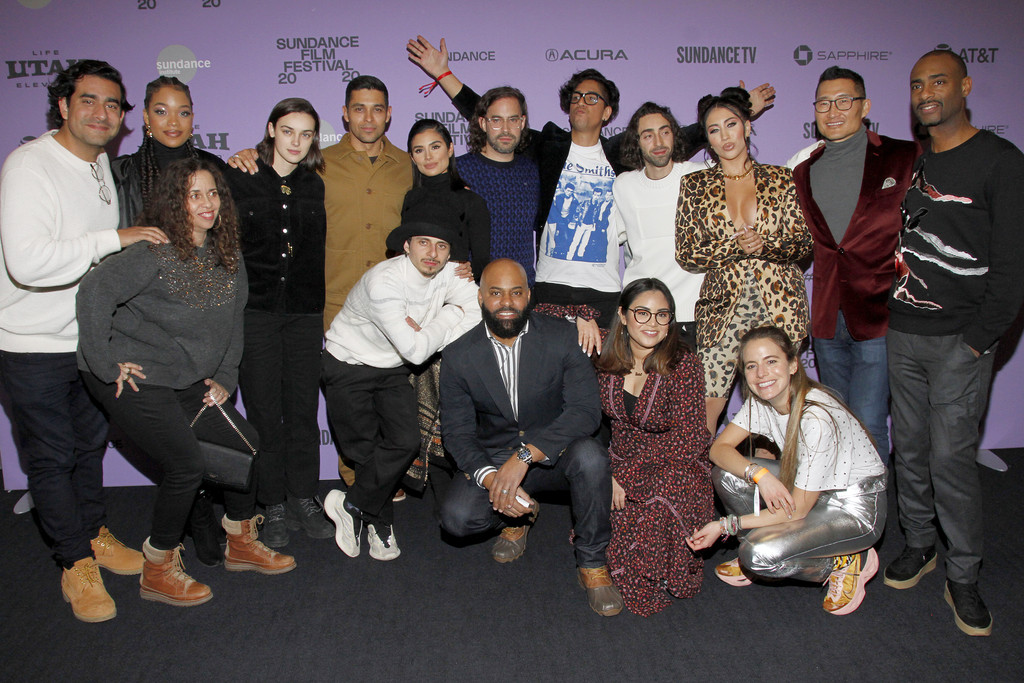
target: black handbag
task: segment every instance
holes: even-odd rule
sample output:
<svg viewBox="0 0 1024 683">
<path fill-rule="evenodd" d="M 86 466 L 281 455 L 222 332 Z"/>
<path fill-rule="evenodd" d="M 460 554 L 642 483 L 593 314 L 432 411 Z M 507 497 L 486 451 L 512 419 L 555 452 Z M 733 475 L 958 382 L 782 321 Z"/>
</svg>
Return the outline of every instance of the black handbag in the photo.
<svg viewBox="0 0 1024 683">
<path fill-rule="evenodd" d="M 199 439 L 199 443 L 204 462 L 204 480 L 213 485 L 246 493 L 251 487 L 257 451 L 241 432 L 220 404 L 216 406 L 247 448 L 247 450 L 241 450 Z M 204 404 L 189 426 L 193 426 L 208 406 Z"/>
</svg>

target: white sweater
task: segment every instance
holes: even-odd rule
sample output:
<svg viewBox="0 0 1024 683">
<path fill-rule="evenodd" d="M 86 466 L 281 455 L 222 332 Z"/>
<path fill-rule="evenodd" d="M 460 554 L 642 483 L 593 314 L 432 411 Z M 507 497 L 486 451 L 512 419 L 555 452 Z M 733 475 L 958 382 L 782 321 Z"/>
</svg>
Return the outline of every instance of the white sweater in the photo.
<svg viewBox="0 0 1024 683">
<path fill-rule="evenodd" d="M 57 142 L 51 131 L 13 151 L 6 160 L 0 173 L 0 239 L 5 267 L 0 279 L 0 349 L 13 352 L 37 352 L 52 353 L 75 352 L 78 339 L 75 302 L 79 282 L 89 269 L 106 255 L 119 251 L 117 198 L 107 156 L 104 152 L 95 161 L 110 191 L 111 201 L 109 205 L 100 198 L 98 181 L 93 177 L 91 164 L 77 157 Z"/>
<path fill-rule="evenodd" d="M 664 282 L 672 293 L 676 306 L 676 319 L 681 322 L 695 321 L 694 309 L 704 278 L 703 274 L 690 273 L 679 266 L 675 259 L 676 229 L 676 213 L 680 190 L 680 180 L 685 175 L 706 167 L 702 164 L 683 162 L 675 163 L 669 175 L 659 180 L 652 180 L 641 170 L 620 174 L 613 184 L 614 199 L 625 234 L 625 271 L 623 277 L 623 286 L 639 278 L 657 278 Z"/>
<path fill-rule="evenodd" d="M 449 263 L 433 278 L 425 278 L 403 254 L 378 264 L 367 271 L 348 295 L 342 309 L 336 316 L 326 334 L 326 350 L 339 361 L 379 368 L 394 368 L 406 363 L 418 365 L 480 322 L 481 315 L 477 297 L 478 288 L 473 282 L 455 276 L 455 263 Z M 421 330 L 415 331 L 406 321 L 407 316 L 416 322 Z"/>
</svg>

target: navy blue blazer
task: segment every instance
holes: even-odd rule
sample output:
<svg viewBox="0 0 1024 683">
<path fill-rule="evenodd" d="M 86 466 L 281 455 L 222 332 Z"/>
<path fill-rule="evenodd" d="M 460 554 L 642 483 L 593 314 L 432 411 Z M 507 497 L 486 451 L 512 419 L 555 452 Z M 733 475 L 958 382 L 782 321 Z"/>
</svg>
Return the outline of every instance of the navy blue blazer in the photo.
<svg viewBox="0 0 1024 683">
<path fill-rule="evenodd" d="M 443 349 L 440 378 L 441 429 L 444 444 L 462 471 L 472 474 L 488 465 L 500 466 L 507 458 L 507 451 L 524 443 L 536 446 L 548 458 L 540 464 L 552 466 L 571 441 L 594 434 L 599 425 L 601 412 L 596 375 L 590 360 L 579 348 L 576 327 L 563 320 L 530 313 L 528 330 L 523 336 L 520 350 L 518 420 L 513 417 L 511 403 L 499 372 L 491 341 L 487 337 L 483 322 Z"/>
</svg>

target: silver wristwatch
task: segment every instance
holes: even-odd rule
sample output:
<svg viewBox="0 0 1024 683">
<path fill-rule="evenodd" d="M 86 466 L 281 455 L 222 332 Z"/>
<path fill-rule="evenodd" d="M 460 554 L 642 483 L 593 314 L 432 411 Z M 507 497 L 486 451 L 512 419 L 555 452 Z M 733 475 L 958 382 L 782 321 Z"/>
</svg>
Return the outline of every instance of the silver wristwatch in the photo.
<svg viewBox="0 0 1024 683">
<path fill-rule="evenodd" d="M 521 461 L 528 465 L 532 463 L 533 459 L 532 453 L 528 447 L 524 444 L 520 444 L 522 445 L 515 451 L 515 456 Z"/>
</svg>

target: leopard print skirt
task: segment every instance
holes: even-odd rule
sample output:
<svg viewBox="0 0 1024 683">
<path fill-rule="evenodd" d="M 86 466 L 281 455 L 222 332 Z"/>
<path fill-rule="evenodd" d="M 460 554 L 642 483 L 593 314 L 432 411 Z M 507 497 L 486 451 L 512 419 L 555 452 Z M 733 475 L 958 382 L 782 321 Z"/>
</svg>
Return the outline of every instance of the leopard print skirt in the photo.
<svg viewBox="0 0 1024 683">
<path fill-rule="evenodd" d="M 734 315 L 719 343 L 712 346 L 698 349 L 704 368 L 707 398 L 728 398 L 739 363 L 739 352 L 740 338 L 749 330 L 756 327 L 773 324 L 761 297 L 757 284 L 752 273 L 748 273 L 747 278 L 742 288 Z"/>
</svg>

